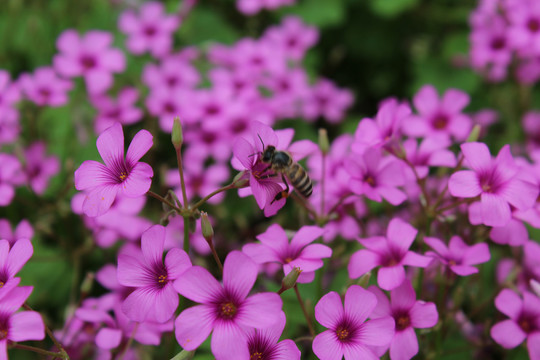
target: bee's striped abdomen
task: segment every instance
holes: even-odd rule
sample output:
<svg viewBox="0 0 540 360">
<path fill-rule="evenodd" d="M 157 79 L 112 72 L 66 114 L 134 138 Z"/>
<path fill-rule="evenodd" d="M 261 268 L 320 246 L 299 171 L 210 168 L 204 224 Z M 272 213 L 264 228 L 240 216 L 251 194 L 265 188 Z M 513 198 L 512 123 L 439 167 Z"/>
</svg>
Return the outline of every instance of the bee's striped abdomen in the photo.
<svg viewBox="0 0 540 360">
<path fill-rule="evenodd" d="M 312 184 L 311 180 L 309 176 L 303 167 L 297 163 L 292 163 L 287 169 L 286 174 L 292 185 L 302 196 L 307 197 L 311 196 L 312 190 Z"/>
</svg>

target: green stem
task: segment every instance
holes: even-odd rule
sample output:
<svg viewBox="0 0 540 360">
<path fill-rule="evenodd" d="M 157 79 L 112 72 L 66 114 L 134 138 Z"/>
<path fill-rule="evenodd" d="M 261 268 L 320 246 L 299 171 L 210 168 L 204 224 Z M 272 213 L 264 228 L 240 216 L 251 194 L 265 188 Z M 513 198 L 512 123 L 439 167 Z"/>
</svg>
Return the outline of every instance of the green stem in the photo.
<svg viewBox="0 0 540 360">
<path fill-rule="evenodd" d="M 52 341 L 59 351 L 59 353 L 54 353 L 57 354 L 61 354 L 61 358 L 69 360 L 69 356 L 61 344 L 56 338 L 52 332 L 46 324 L 44 324 L 45 328 L 45 330 L 48 336 Z M 30 311 L 35 311 L 28 304 L 24 303 L 23 308 Z"/>
<path fill-rule="evenodd" d="M 316 335 L 311 319 L 308 313 L 304 303 L 299 292 L 297 285 L 295 285 L 294 288 L 298 301 L 305 317 L 310 334 L 312 338 Z"/>
<path fill-rule="evenodd" d="M 214 245 L 212 241 L 209 241 L 208 243 L 210 247 L 214 258 L 220 270 L 221 275 L 223 275 L 223 266 L 219 257 L 215 249 Z"/>
<path fill-rule="evenodd" d="M 182 209 L 173 204 L 169 201 L 161 196 L 149 190 L 147 193 L 147 194 L 151 196 L 172 208 L 176 210 L 177 212 L 182 213 Z"/>
<path fill-rule="evenodd" d="M 200 200 L 191 207 L 192 211 L 196 209 L 202 205 L 208 200 L 214 196 L 224 191 L 226 191 L 235 188 L 235 184 L 234 182 L 232 183 L 227 185 L 214 191 Z"/>
<path fill-rule="evenodd" d="M 183 200 L 183 207 L 184 209 L 188 209 L 188 203 L 185 184 L 182 162 L 181 147 L 178 147 L 176 150 L 177 161 L 179 172 L 180 177 L 182 194 Z"/>
<path fill-rule="evenodd" d="M 12 343 L 11 346 L 12 347 L 17 349 L 26 350 L 41 354 L 45 356 L 49 356 L 54 358 L 55 359 L 69 359 L 65 353 L 59 353 L 48 351 L 35 347 L 16 343 Z"/>
<path fill-rule="evenodd" d="M 122 360 L 126 352 L 132 344 L 134 337 L 139 325 L 139 323 L 135 323 L 134 327 L 127 342 L 126 342 L 118 356 L 118 360 Z"/>
<path fill-rule="evenodd" d="M 185 252 L 189 255 L 190 245 L 189 224 L 189 218 L 188 216 L 184 216 L 184 239 L 183 248 Z"/>
</svg>

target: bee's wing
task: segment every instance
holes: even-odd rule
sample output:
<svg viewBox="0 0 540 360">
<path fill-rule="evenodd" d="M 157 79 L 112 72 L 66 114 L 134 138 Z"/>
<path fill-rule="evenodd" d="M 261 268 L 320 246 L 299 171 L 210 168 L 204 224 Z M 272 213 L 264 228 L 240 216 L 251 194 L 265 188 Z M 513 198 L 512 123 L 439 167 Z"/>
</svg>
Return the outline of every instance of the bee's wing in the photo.
<svg viewBox="0 0 540 360">
<path fill-rule="evenodd" d="M 288 150 L 294 160 L 298 161 L 315 152 L 319 149 L 317 145 L 313 142 L 309 140 L 300 140 L 293 143 L 289 146 Z"/>
</svg>

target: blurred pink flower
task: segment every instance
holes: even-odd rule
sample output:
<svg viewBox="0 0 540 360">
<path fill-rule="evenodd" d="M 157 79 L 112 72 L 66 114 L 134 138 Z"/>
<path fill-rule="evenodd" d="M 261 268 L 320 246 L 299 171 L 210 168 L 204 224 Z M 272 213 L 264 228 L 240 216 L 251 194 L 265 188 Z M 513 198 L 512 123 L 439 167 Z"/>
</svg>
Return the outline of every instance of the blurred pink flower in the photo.
<svg viewBox="0 0 540 360">
<path fill-rule="evenodd" d="M 142 4 L 138 15 L 132 10 L 127 10 L 120 15 L 118 25 L 119 29 L 124 33 L 128 35 L 127 46 L 130 52 L 138 55 L 148 51 L 155 57 L 162 57 L 168 54 L 171 50 L 174 31 L 179 27 L 179 20 L 175 15 L 167 16 L 162 3 L 155 1 L 151 1 Z"/>
<path fill-rule="evenodd" d="M 328 329 L 315 337 L 313 341 L 313 350 L 320 360 L 341 360 L 345 355 L 345 359 L 365 359 L 374 360 L 379 358 L 372 352 L 371 347 L 388 345 L 394 335 L 395 323 L 391 316 L 377 318 L 366 322 L 367 318 L 371 316 L 377 304 L 375 295 L 357 285 L 351 285 L 345 295 L 344 306 L 338 293 L 332 291 L 323 296 L 315 307 L 315 316 L 318 322 Z"/>
<path fill-rule="evenodd" d="M 0 333 L 2 336 L 0 339 L 0 358 L 8 360 L 7 349 L 8 342 L 19 342 L 31 340 L 43 340 L 45 337 L 45 328 L 42 317 L 38 312 L 32 311 L 27 311 L 17 312 L 29 296 L 33 289 L 32 285 L 16 288 L 11 290 L 8 296 L 0 300 Z"/>
<path fill-rule="evenodd" d="M 200 81 L 200 76 L 198 70 L 186 60 L 181 58 L 179 55 L 171 55 L 161 60 L 160 64 L 158 65 L 150 63 L 145 66 L 142 75 L 142 80 L 152 91 L 161 88 L 170 90 L 181 89 L 193 89 Z"/>
<path fill-rule="evenodd" d="M 56 73 L 52 67 L 39 67 L 31 74 L 25 74 L 20 77 L 21 88 L 24 90 L 25 94 L 31 101 L 40 106 L 48 106 L 55 107 L 65 105 L 68 101 L 68 91 L 71 90 L 73 85 L 71 81 L 58 77 Z"/>
<path fill-rule="evenodd" d="M 419 349 L 417 337 L 414 330 L 416 328 L 430 328 L 436 325 L 438 321 L 438 314 L 436 306 L 433 302 L 425 302 L 420 300 L 416 301 L 416 294 L 411 284 L 410 280 L 407 279 L 398 287 L 391 291 L 391 300 L 389 301 L 387 297 L 380 289 L 375 286 L 370 286 L 368 290 L 376 296 L 377 300 L 377 304 L 370 317 L 372 319 L 384 318 L 390 316 L 394 318 L 395 324 L 395 333 L 390 344 L 390 360 L 408 360 L 412 358 L 417 354 Z"/>
<path fill-rule="evenodd" d="M 8 219 L 0 219 L 0 239 L 7 240 L 12 247 L 19 239 L 26 239 L 31 240 L 34 234 L 34 230 L 28 220 L 21 220 L 13 231 Z"/>
<path fill-rule="evenodd" d="M 398 218 L 394 218 L 389 223 L 386 237 L 379 236 L 361 239 L 357 240 L 366 248 L 357 251 L 352 255 L 348 266 L 349 276 L 353 279 L 360 277 L 374 268 L 381 265 L 377 277 L 379 286 L 385 290 L 392 290 L 401 285 L 405 278 L 405 273 L 404 266 L 426 267 L 432 260 L 430 257 L 420 255 L 409 250 L 416 237 L 417 230 L 409 224 Z"/>
<path fill-rule="evenodd" d="M 262 264 L 270 262 L 276 262 L 282 265 L 285 276 L 296 267 L 303 271 L 298 278 L 298 283 L 308 283 L 313 281 L 315 275 L 315 271 L 323 266 L 323 258 L 331 257 L 332 251 L 328 246 L 320 244 L 310 244 L 322 235 L 324 230 L 316 226 L 303 226 L 296 232 L 290 241 L 285 231 L 279 224 L 273 224 L 263 233 L 258 235 L 257 239 L 262 243 L 258 244 L 247 244 L 243 246 L 242 251 L 258 264 Z"/>
<path fill-rule="evenodd" d="M 129 147 L 124 160 L 124 137 L 122 127 L 119 123 L 115 123 L 97 138 L 97 148 L 104 161 L 105 165 L 93 160 L 86 160 L 75 172 L 75 186 L 77 190 L 86 190 L 88 194 L 83 204 L 83 212 L 87 215 L 93 217 L 101 215 L 107 212 L 118 194 L 122 194 L 128 197 L 138 197 L 143 195 L 150 189 L 153 170 L 148 164 L 139 162 L 140 158 L 148 151 L 153 144 L 152 136 L 147 130 L 142 130 L 137 133 Z"/>
<path fill-rule="evenodd" d="M 19 283 L 20 279 L 15 277 L 15 276 L 23 267 L 33 254 L 33 247 L 29 239 L 23 239 L 25 238 L 17 240 L 12 246 L 7 240 L 0 240 L 0 299 L 6 296 L 7 293 Z"/>
<path fill-rule="evenodd" d="M 538 186 L 535 180 L 524 171 L 520 171 L 512 156 L 508 145 L 503 147 L 495 159 L 491 157 L 488 147 L 483 143 L 472 142 L 463 144 L 461 148 L 467 164 L 472 170 L 458 171 L 451 176 L 447 185 L 452 196 L 463 198 L 472 198 L 480 196 L 480 210 L 472 213 L 480 216 L 481 223 L 490 226 L 505 226 L 511 219 L 510 204 L 519 210 L 527 210 L 533 206 L 538 196 Z M 477 223 L 473 218 L 470 222 Z"/>
<path fill-rule="evenodd" d="M 300 360 L 301 354 L 296 344 L 290 339 L 279 341 L 284 329 L 286 321 L 286 317 L 283 313 L 279 313 L 279 319 L 274 326 L 263 329 L 254 329 L 248 330 L 248 338 L 247 345 L 249 350 L 250 360 L 262 359 L 267 360 Z"/>
<path fill-rule="evenodd" d="M 188 255 L 182 250 L 174 248 L 169 251 L 163 260 L 163 254 L 165 238 L 165 228 L 160 225 L 155 225 L 142 234 L 141 241 L 141 251 L 136 253 L 130 252 L 121 252 L 118 257 L 118 282 L 122 285 L 136 288 L 124 301 L 122 307 L 125 314 L 132 320 L 139 322 L 147 320 L 163 323 L 170 319 L 178 306 L 179 300 L 172 283 L 183 273 L 192 266 Z"/>
<path fill-rule="evenodd" d="M 281 24 L 274 26 L 268 28 L 261 38 L 270 42 L 274 45 L 282 48 L 288 58 L 297 61 L 302 60 L 308 49 L 315 45 L 319 36 L 317 28 L 305 24 L 301 18 L 294 16 L 288 16 L 283 18 Z"/>
<path fill-rule="evenodd" d="M 50 178 L 56 175 L 60 170 L 60 161 L 56 155 L 46 156 L 45 142 L 34 142 L 29 148 L 25 150 L 25 159 L 26 161 L 23 168 L 27 181 L 32 189 L 36 194 L 41 195 L 44 193 L 48 186 Z"/>
<path fill-rule="evenodd" d="M 472 266 L 486 262 L 490 260 L 490 254 L 488 245 L 484 243 L 481 243 L 469 246 L 458 236 L 452 236 L 448 246 L 447 246 L 439 239 L 432 237 L 425 237 L 424 240 L 435 252 L 428 251 L 425 255 L 434 257 L 456 274 L 463 276 L 467 276 L 478 272 L 479 271 L 476 267 Z"/>
<path fill-rule="evenodd" d="M 120 91 L 116 100 L 103 94 L 92 97 L 92 104 L 97 108 L 98 112 L 95 122 L 95 132 L 99 134 L 117 122 L 123 125 L 130 125 L 139 122 L 143 115 L 143 111 L 135 106 L 135 104 L 139 96 L 138 92 L 135 88 L 127 87 Z"/>
<path fill-rule="evenodd" d="M 15 187 L 24 183 L 24 174 L 20 162 L 15 156 L 3 153 L 0 153 L 0 206 L 6 206 L 10 204 L 15 195 Z"/>
<path fill-rule="evenodd" d="M 238 251 L 231 251 L 227 257 L 224 264 L 222 285 L 204 268 L 197 266 L 190 268 L 175 281 L 174 286 L 179 293 L 191 300 L 200 304 L 184 310 L 175 321 L 175 332 L 178 343 L 186 350 L 194 350 L 200 346 L 213 330 L 211 345 L 213 355 L 218 359 L 249 359 L 248 340 L 248 328 L 264 329 L 274 325 L 279 321 L 281 315 L 282 299 L 275 293 L 260 293 L 247 297 L 257 278 L 257 265 L 246 255 Z"/>
<path fill-rule="evenodd" d="M 81 36 L 74 30 L 69 29 L 63 32 L 57 40 L 57 47 L 61 53 L 55 55 L 53 61 L 55 70 L 60 74 L 68 78 L 83 76 L 85 79 L 88 91 L 91 94 L 103 93 L 113 85 L 113 78 L 112 73 L 118 73 L 124 71 L 125 67 L 125 59 L 124 55 L 120 50 L 110 47 L 114 38 L 111 33 L 97 30 L 92 30 Z"/>
<path fill-rule="evenodd" d="M 446 91 L 440 100 L 435 88 L 431 85 L 425 85 L 418 91 L 413 100 L 414 105 L 419 114 L 410 116 L 407 120 L 402 123 L 403 132 L 410 136 L 419 137 L 429 137 L 435 135 L 445 135 L 450 136 L 459 141 L 465 140 L 469 134 L 472 126 L 472 122 L 469 116 L 462 112 L 469 102 L 470 99 L 468 94 L 458 89 L 450 89 Z"/>
<path fill-rule="evenodd" d="M 504 348 L 509 349 L 516 347 L 527 339 L 527 347 L 529 354 L 531 360 L 540 360 L 540 298 L 528 292 L 523 292 L 523 298 L 510 289 L 503 289 L 495 299 L 495 304 L 496 308 L 510 318 L 497 323 L 491 329 L 491 337 Z"/>
<path fill-rule="evenodd" d="M 338 123 L 342 121 L 348 108 L 353 105 L 354 99 L 352 92 L 346 89 L 340 89 L 331 81 L 327 79 L 319 79 L 318 81 L 311 89 L 303 103 L 303 116 L 309 121 L 315 121 L 319 116 L 331 123 Z"/>
</svg>

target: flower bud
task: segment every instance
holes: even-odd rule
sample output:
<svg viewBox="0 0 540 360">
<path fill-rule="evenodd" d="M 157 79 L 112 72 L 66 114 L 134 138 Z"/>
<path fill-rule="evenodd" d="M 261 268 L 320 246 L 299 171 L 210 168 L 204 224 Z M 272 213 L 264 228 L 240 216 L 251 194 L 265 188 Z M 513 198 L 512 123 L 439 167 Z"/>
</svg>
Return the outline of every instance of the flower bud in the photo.
<svg viewBox="0 0 540 360">
<path fill-rule="evenodd" d="M 326 129 L 320 128 L 318 134 L 318 140 L 319 146 L 323 154 L 327 154 L 329 150 L 329 143 L 327 131 Z"/>
<path fill-rule="evenodd" d="M 295 267 L 288 275 L 284 277 L 282 281 L 282 285 L 280 291 L 280 293 L 284 291 L 294 287 L 295 286 L 299 276 L 302 272 L 302 271 L 299 267 Z"/>
<path fill-rule="evenodd" d="M 364 288 L 366 288 L 369 282 L 371 276 L 371 272 L 368 272 L 362 276 L 358 279 L 356 283 L 360 286 Z"/>
<path fill-rule="evenodd" d="M 90 293 L 94 283 L 95 275 L 93 272 L 89 272 L 86 276 L 82 283 L 80 288 L 82 294 L 88 294 Z"/>
<path fill-rule="evenodd" d="M 183 135 L 182 128 L 179 117 L 175 117 L 174 119 L 171 138 L 173 146 L 174 146 L 176 150 L 180 149 L 183 143 Z"/>
<path fill-rule="evenodd" d="M 189 351 L 183 350 L 180 352 L 171 359 L 172 360 L 190 360 L 194 358 L 195 351 Z"/>
<path fill-rule="evenodd" d="M 476 124 L 471 131 L 466 141 L 467 142 L 476 142 L 479 138 L 481 130 L 481 126 L 478 124 Z"/>
<path fill-rule="evenodd" d="M 206 212 L 201 212 L 201 225 L 203 237 L 205 238 L 208 243 L 211 243 L 214 235 L 214 232 L 211 224 L 209 220 L 208 215 Z"/>
</svg>

